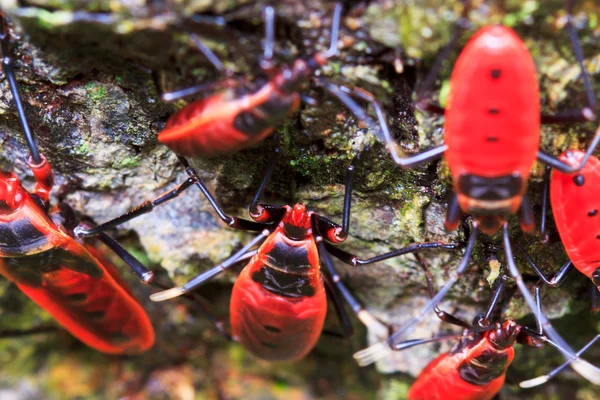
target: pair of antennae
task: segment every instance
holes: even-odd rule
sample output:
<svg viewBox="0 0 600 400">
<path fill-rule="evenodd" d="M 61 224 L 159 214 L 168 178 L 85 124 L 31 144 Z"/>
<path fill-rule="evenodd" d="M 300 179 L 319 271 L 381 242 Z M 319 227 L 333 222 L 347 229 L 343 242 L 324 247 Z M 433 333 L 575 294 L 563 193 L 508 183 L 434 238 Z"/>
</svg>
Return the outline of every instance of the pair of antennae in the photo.
<svg viewBox="0 0 600 400">
<path fill-rule="evenodd" d="M 274 54 L 275 40 L 275 18 L 276 14 L 273 6 L 266 6 L 263 12 L 265 23 L 265 37 L 263 47 L 263 61 L 268 61 L 272 60 Z M 342 6 L 341 3 L 336 3 L 332 19 L 330 42 L 329 49 L 322 54 L 326 58 L 330 58 L 336 55 L 339 35 L 339 30 L 341 19 Z M 231 74 L 228 70 L 212 50 L 205 45 L 194 33 L 190 36 L 198 49 L 218 71 L 226 74 Z"/>
</svg>

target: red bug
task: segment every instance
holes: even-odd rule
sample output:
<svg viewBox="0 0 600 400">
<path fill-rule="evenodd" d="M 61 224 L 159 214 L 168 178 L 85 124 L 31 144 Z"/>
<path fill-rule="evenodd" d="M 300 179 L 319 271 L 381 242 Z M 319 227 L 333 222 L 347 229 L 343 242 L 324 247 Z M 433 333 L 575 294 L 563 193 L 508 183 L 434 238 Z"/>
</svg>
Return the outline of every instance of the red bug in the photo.
<svg viewBox="0 0 600 400">
<path fill-rule="evenodd" d="M 92 243 L 83 243 L 74 239 L 72 231 L 78 223 L 72 210 L 65 203 L 49 210 L 49 198 L 54 182 L 52 169 L 44 156 L 39 153 L 25 117 L 13 68 L 9 47 L 9 32 L 4 15 L 0 15 L 0 42 L 3 60 L 3 68 L 15 101 L 21 124 L 31 151 L 29 165 L 37 182 L 33 193 L 26 191 L 21 185 L 16 175 L 10 172 L 0 171 L 0 273 L 13 282 L 29 297 L 53 316 L 62 326 L 87 345 L 103 352 L 118 354 L 143 352 L 154 345 L 154 331 L 147 315 L 121 279 L 113 266 L 99 254 Z M 147 281 L 152 279 L 152 273 L 143 266 L 107 235 L 100 235 L 100 239 L 131 265 L 138 275 Z"/>
<path fill-rule="evenodd" d="M 382 336 L 386 336 L 389 330 L 363 308 L 343 283 L 334 268 L 328 253 L 353 266 L 369 264 L 401 255 L 433 248 L 455 249 L 457 245 L 434 242 L 416 244 L 368 259 L 362 259 L 331 245 L 342 242 L 347 238 L 349 224 L 352 184 L 356 163 L 360 157 L 360 152 L 347 171 L 343 218 L 342 226 L 307 210 L 303 204 L 288 206 L 267 205 L 251 206 L 251 217 L 258 222 L 244 228 L 248 230 L 262 230 L 260 235 L 223 263 L 197 276 L 181 287 L 157 293 L 151 296 L 152 301 L 164 301 L 192 291 L 213 277 L 249 255 L 254 255 L 235 281 L 230 306 L 230 319 L 233 337 L 240 341 L 251 353 L 271 361 L 292 361 L 302 358 L 313 348 L 321 333 L 327 309 L 326 292 L 331 296 L 343 326 L 345 337 L 353 332 L 350 322 L 345 313 L 340 293 L 361 321 Z M 264 187 L 268 176 L 264 176 L 256 200 Z M 255 253 L 249 249 L 264 241 Z M 237 218 L 235 224 L 239 227 L 242 220 Z"/>
<path fill-rule="evenodd" d="M 250 82 L 231 78 L 232 73 L 226 70 L 215 54 L 194 35 L 191 36 L 197 47 L 217 69 L 229 77 L 223 81 L 201 85 L 161 95 L 164 101 L 170 101 L 220 87 L 223 91 L 193 102 L 177 112 L 168 120 L 163 131 L 158 134 L 158 140 L 179 155 L 211 157 L 234 152 L 255 145 L 269 136 L 284 119 L 298 109 L 302 97 L 299 92 L 308 80 L 336 54 L 341 10 L 341 5 L 337 4 L 334 13 L 331 31 L 331 45 L 327 52 L 318 52 L 309 57 L 298 59 L 292 64 L 274 68 L 271 62 L 273 54 L 274 11 L 272 7 L 266 7 L 266 33 L 264 58 L 261 64 L 268 76 L 267 80 L 258 80 Z M 318 78 L 324 88 L 339 99 L 361 120 L 374 127 L 374 123 L 359 106 L 336 86 L 327 82 L 324 78 Z"/>
<path fill-rule="evenodd" d="M 410 388 L 407 398 L 411 400 L 434 400 L 438 399 L 461 400 L 491 400 L 500 390 L 504 384 L 506 372 L 514 357 L 514 346 L 516 342 L 538 348 L 544 341 L 557 348 L 557 346 L 543 335 L 541 325 L 536 333 L 526 327 L 521 326 L 511 319 L 507 319 L 502 323 L 489 324 L 489 320 L 507 283 L 507 276 L 501 276 L 496 282 L 495 292 L 486 312 L 476 316 L 472 326 L 459 318 L 438 309 L 436 313 L 442 320 L 468 329 L 461 335 L 450 334 L 427 339 L 413 339 L 395 345 L 394 350 L 404 350 L 418 345 L 457 338 L 462 338 L 452 350 L 439 356 L 428 364 Z M 570 360 L 544 376 L 521 382 L 520 386 L 529 388 L 546 382 L 570 364 Z M 599 339 L 598 334 L 576 354 L 577 358 Z M 425 265 L 430 295 L 434 296 L 431 274 Z M 536 291 L 536 301 L 540 302 L 539 291 Z"/>
<path fill-rule="evenodd" d="M 411 167 L 437 158 L 445 154 L 451 173 L 455 193 L 449 202 L 446 223 L 447 229 L 455 229 L 460 219 L 461 211 L 472 215 L 473 220 L 472 229 L 463 260 L 450 280 L 420 313 L 387 339 L 390 345 L 424 317 L 444 296 L 465 271 L 479 230 L 488 235 L 493 235 L 502 227 L 504 247 L 510 273 L 537 319 L 548 335 L 573 357 L 574 353 L 553 328 L 544 314 L 539 312 L 514 262 L 508 231 L 508 217 L 518 212 L 522 229 L 530 233 L 534 227 L 532 211 L 525 193 L 530 170 L 536 158 L 560 171 L 573 172 L 582 168 L 600 140 L 600 130 L 596 134 L 581 164 L 572 166 L 539 151 L 540 124 L 573 121 L 587 121 L 595 118 L 593 110 L 595 100 L 583 62 L 583 58 L 571 17 L 573 1 L 567 0 L 568 19 L 567 24 L 575 54 L 583 74 L 589 106 L 577 112 L 556 116 L 540 116 L 540 102 L 534 63 L 522 40 L 509 28 L 501 26 L 484 27 L 473 36 L 458 57 L 452 74 L 447 109 L 443 109 L 424 100 L 419 101 L 421 108 L 445 114 L 444 145 L 404 159 L 397 152 L 397 145 L 390 139 L 386 143 L 396 163 L 403 167 Z M 465 4 L 463 16 L 450 43 L 441 53 L 424 84 L 425 89 L 432 84 L 442 61 L 456 42 L 462 30 L 470 5 Z M 600 369 L 578 359 L 573 365 L 581 374 L 600 385 Z M 390 137 L 386 121 L 379 112 L 381 126 L 385 132 L 382 137 Z M 372 358 L 372 354 L 378 347 L 358 353 L 359 357 Z"/>
</svg>

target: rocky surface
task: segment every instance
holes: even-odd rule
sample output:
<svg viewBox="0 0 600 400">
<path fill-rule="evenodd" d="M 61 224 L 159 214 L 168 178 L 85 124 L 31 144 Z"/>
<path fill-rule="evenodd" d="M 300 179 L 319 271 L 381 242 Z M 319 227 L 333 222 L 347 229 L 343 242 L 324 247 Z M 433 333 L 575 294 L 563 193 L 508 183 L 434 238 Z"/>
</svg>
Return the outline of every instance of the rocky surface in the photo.
<svg viewBox="0 0 600 400">
<path fill-rule="evenodd" d="M 13 24 L 13 54 L 29 121 L 49 162 L 53 165 L 62 197 L 79 212 L 102 222 L 166 191 L 186 178 L 174 155 L 155 140 L 169 115 L 187 103 L 164 104 L 149 71 L 157 71 L 160 85 L 166 91 L 220 78 L 189 41 L 188 32 L 199 33 L 230 69 L 253 78 L 261 51 L 263 2 L 233 1 L 51 1 L 3 2 L 2 6 Z M 287 398 L 399 399 L 405 396 L 413 376 L 447 345 L 432 345 L 397 354 L 373 368 L 358 369 L 350 355 L 367 344 L 367 335 L 355 320 L 356 334 L 351 342 L 325 337 L 305 361 L 284 367 L 255 360 L 238 345 L 230 345 L 185 302 L 156 305 L 144 300 L 157 329 L 158 345 L 143 357 L 107 357 L 85 348 L 65 333 L 0 341 L 0 392 L 23 398 L 116 398 L 126 394 L 131 398 Z M 385 106 L 393 135 L 408 154 L 440 144 L 442 119 L 413 110 L 412 96 L 439 50 L 448 40 L 461 9 L 460 2 L 376 0 L 366 3 L 352 2 L 343 23 L 340 56 L 321 72 L 332 82 L 371 90 Z M 445 201 L 451 189 L 447 168 L 442 161 L 406 172 L 394 166 L 380 144 L 376 144 L 358 170 L 353 200 L 351 236 L 341 247 L 367 258 L 416 241 L 437 240 L 464 242 L 466 219 L 457 232 L 444 232 Z M 307 105 L 277 130 L 282 136 L 282 156 L 264 199 L 275 204 L 301 202 L 330 219 L 341 220 L 344 172 L 355 153 L 376 139 L 356 122 L 345 108 L 309 81 L 306 94 L 319 99 L 319 107 Z M 141 260 L 179 284 L 222 260 L 252 238 L 248 234 L 225 228 L 202 195 L 192 188 L 182 196 L 114 232 Z M 582 86 L 564 27 L 563 2 L 477 2 L 470 16 L 473 28 L 492 23 L 506 23 L 519 33 L 534 56 L 539 73 L 545 112 L 575 108 L 584 101 Z M 345 282 L 369 310 L 386 322 L 401 323 L 427 298 L 424 277 L 413 256 L 408 256 L 356 269 L 337 264 Z M 247 217 L 247 209 L 270 155 L 270 140 L 252 149 L 213 160 L 192 160 L 195 167 L 227 212 Z M 283 62 L 328 45 L 331 2 L 286 0 L 277 3 L 277 60 Z M 594 390 L 569 370 L 544 387 L 520 392 L 516 382 L 545 372 L 562 361 L 553 349 L 517 348 L 519 357 L 510 371 L 501 398 L 594 398 Z M 599 332 L 598 319 L 587 311 L 586 279 L 573 275 L 562 288 L 544 290 L 544 306 L 550 317 L 558 317 L 556 328 L 577 348 Z M 469 273 L 450 293 L 444 307 L 469 320 L 489 301 L 494 274 L 505 262 L 479 244 Z M 33 181 L 25 165 L 26 150 L 5 78 L 0 83 L 0 168 L 14 171 L 29 184 Z M 0 327 L 25 328 L 50 322 L 49 317 L 4 280 L 0 282 Z M 581 1 L 575 16 L 589 71 L 598 94 L 600 70 L 598 8 L 593 1 Z M 594 124 L 544 128 L 542 147 L 553 155 L 568 147 L 584 147 Z M 560 243 L 542 245 L 537 238 L 521 234 L 514 220 L 513 241 L 528 250 L 549 272 L 566 261 Z M 440 287 L 459 262 L 460 254 L 430 251 L 422 253 Z M 213 281 L 200 292 L 225 316 L 234 273 Z M 533 170 L 529 192 L 537 213 L 541 210 L 542 166 Z M 519 294 L 505 305 L 504 315 L 532 322 Z M 450 328 L 432 316 L 414 334 L 424 338 Z M 442 69 L 440 101 L 444 102 L 453 56 Z M 146 299 L 152 290 L 141 285 L 122 269 L 140 299 Z M 590 350 L 588 360 L 600 363 L 600 349 Z M 220 17 L 225 18 L 225 28 L 212 24 Z M 483 243 L 499 242 L 499 237 L 483 239 Z M 335 314 L 326 323 L 336 329 Z M 533 273 L 520 261 L 527 277 Z M 464 45 L 472 30 L 458 42 Z"/>
</svg>

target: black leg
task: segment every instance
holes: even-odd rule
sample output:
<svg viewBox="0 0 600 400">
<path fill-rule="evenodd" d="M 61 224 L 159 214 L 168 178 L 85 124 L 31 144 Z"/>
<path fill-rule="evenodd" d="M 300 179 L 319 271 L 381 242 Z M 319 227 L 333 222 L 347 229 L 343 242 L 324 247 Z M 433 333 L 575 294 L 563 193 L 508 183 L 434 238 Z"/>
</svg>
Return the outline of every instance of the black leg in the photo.
<svg viewBox="0 0 600 400">
<path fill-rule="evenodd" d="M 478 231 L 476 226 L 474 225 L 470 235 L 464 255 L 457 269 L 453 275 L 440 291 L 435 296 L 428 304 L 419 311 L 418 315 L 410 320 L 388 338 L 387 342 L 391 345 L 408 332 L 410 328 L 422 321 L 426 314 L 438 304 L 451 288 L 466 271 L 469 264 L 469 259 L 476 241 Z"/>
<path fill-rule="evenodd" d="M 315 216 L 313 216 L 313 228 L 316 232 L 315 239 L 319 250 L 319 254 L 323 262 L 325 269 L 330 276 L 333 283 L 337 289 L 341 294 L 359 320 L 372 332 L 378 336 L 385 337 L 388 335 L 389 331 L 388 327 L 382 323 L 366 310 L 361 305 L 343 283 L 340 276 L 336 271 L 326 249 L 323 237 L 320 234 Z"/>
<path fill-rule="evenodd" d="M 154 278 L 154 273 L 146 267 L 130 253 L 111 237 L 104 233 L 99 233 L 97 238 L 108 247 L 127 264 L 141 282 L 145 284 L 148 284 L 152 282 Z"/>
<path fill-rule="evenodd" d="M 357 165 L 363 158 L 366 153 L 370 152 L 370 148 L 367 147 L 362 151 L 356 154 L 346 171 L 343 214 L 342 221 L 342 230 L 336 235 L 338 238 L 337 242 L 341 242 L 347 238 L 349 231 L 353 185 Z"/>
<path fill-rule="evenodd" d="M 593 313 L 598 313 L 600 310 L 600 292 L 598 286 L 596 286 L 592 281 L 588 281 L 588 291 L 590 299 L 590 308 Z"/>
<path fill-rule="evenodd" d="M 207 188 L 200 179 L 195 171 L 184 157 L 178 155 L 177 157 L 183 165 L 187 174 L 194 182 L 194 183 L 200 190 L 211 205 L 221 220 L 231 228 L 252 231 L 260 231 L 268 227 L 265 223 L 275 221 L 264 221 L 264 223 L 259 223 L 227 215 Z"/>
<path fill-rule="evenodd" d="M 550 166 L 545 166 L 544 181 L 543 191 L 542 206 L 542 211 L 540 225 L 540 234 L 542 243 L 546 243 L 548 240 L 548 234 L 546 233 L 547 217 L 549 205 L 549 192 L 551 172 L 552 170 Z"/>
<path fill-rule="evenodd" d="M 338 292 L 335 287 L 332 279 L 328 273 L 322 272 L 325 285 L 326 291 L 333 303 L 336 310 L 337 315 L 343 330 L 341 334 L 339 334 L 336 332 L 330 332 L 331 335 L 343 338 L 348 338 L 352 336 L 354 332 L 350 319 L 345 309 L 343 300 Z"/>
<path fill-rule="evenodd" d="M 427 305 L 420 310 L 418 314 L 397 330 L 384 341 L 376 344 L 360 351 L 354 354 L 354 357 L 361 366 L 372 364 L 386 355 L 388 349 L 394 349 L 397 342 L 411 331 L 414 326 L 421 322 L 426 315 L 430 311 L 438 304 L 451 288 L 466 271 L 468 266 L 470 257 L 476 240 L 478 231 L 476 225 L 474 225 L 466 247 L 464 256 L 454 274 L 444 286 L 431 300 Z"/>
<path fill-rule="evenodd" d="M 458 196 L 456 193 L 452 193 L 447 205 L 447 210 L 445 222 L 445 227 L 448 231 L 452 231 L 456 229 L 460 220 L 462 213 L 460 206 L 458 202 Z"/>
<path fill-rule="evenodd" d="M 87 227 L 84 225 L 80 225 L 75 228 L 73 232 L 76 237 L 81 238 L 97 235 L 99 233 L 113 228 L 133 219 L 150 212 L 156 207 L 161 205 L 177 197 L 186 190 L 196 183 L 193 178 L 188 178 L 186 181 L 169 191 L 153 200 L 146 201 L 139 206 L 118 217 L 94 227 Z"/>
<path fill-rule="evenodd" d="M 535 223 L 534 216 L 531 204 L 529 199 L 527 195 L 522 196 L 522 202 L 519 209 L 518 214 L 521 228 L 524 232 L 528 233 L 532 233 L 535 228 Z"/>
<path fill-rule="evenodd" d="M 271 156 L 268 160 L 268 164 L 263 177 L 260 183 L 256 193 L 249 207 L 249 211 L 251 216 L 259 216 L 261 212 L 260 212 L 258 204 L 271 177 L 274 169 L 280 157 L 280 137 L 278 133 L 273 133 L 273 152 Z"/>
<path fill-rule="evenodd" d="M 462 327 L 468 329 L 472 328 L 471 324 L 447 312 L 442 310 L 436 305 L 434 307 L 434 311 L 439 319 L 445 322 Z M 425 274 L 428 289 L 430 298 L 434 298 L 435 295 L 432 275 L 428 265 L 424 259 L 417 253 L 415 256 L 417 258 L 418 262 Z"/>
<path fill-rule="evenodd" d="M 239 82 L 233 79 L 227 79 L 220 81 L 200 84 L 170 92 L 163 92 L 159 83 L 154 77 L 155 84 L 157 86 L 161 99 L 166 102 L 171 102 L 183 98 L 195 95 L 201 93 L 208 93 L 229 88 L 233 88 L 239 85 Z"/>
<path fill-rule="evenodd" d="M 30 152 L 31 157 L 34 164 L 38 165 L 42 163 L 42 158 L 36 145 L 34 136 L 30 130 L 26 117 L 23 105 L 21 100 L 19 88 L 15 77 L 13 61 L 10 52 L 10 48 L 9 44 L 10 40 L 10 36 L 9 29 L 2 11 L 0 9 L 0 47 L 2 54 L 2 67 L 9 84 L 11 92 L 12 93 L 22 129 L 24 133 Z"/>
<path fill-rule="evenodd" d="M 48 326 L 41 326 L 33 328 L 27 329 L 18 330 L 14 329 L 4 329 L 0 330 L 0 339 L 10 339 L 20 337 L 24 337 L 39 334 L 50 333 L 54 333 L 59 331 L 59 327 L 52 325 Z"/>
<path fill-rule="evenodd" d="M 433 242 L 427 242 L 423 243 L 413 244 L 400 249 L 394 250 L 390 252 L 367 259 L 363 259 L 328 243 L 324 244 L 329 253 L 343 262 L 354 267 L 371 264 L 396 257 L 401 255 L 418 252 L 423 250 L 432 249 L 443 249 L 454 250 L 458 249 L 458 245 L 453 243 Z"/>
<path fill-rule="evenodd" d="M 410 157 L 404 156 L 402 151 L 392 137 L 387 122 L 385 115 L 380 105 L 376 100 L 373 94 L 361 88 L 350 89 L 342 86 L 336 89 L 341 91 L 336 95 L 343 103 L 347 92 L 348 93 L 368 102 L 372 105 L 378 117 L 379 127 L 369 125 L 370 128 L 374 130 L 379 138 L 384 144 L 392 157 L 395 163 L 404 168 L 411 168 L 434 160 L 440 157 L 444 153 L 447 148 L 445 145 L 440 146 Z M 364 118 L 365 121 L 372 123 L 372 120 Z M 359 110 L 366 116 L 365 110 Z M 353 110 L 349 105 L 345 103 L 349 109 Z M 357 110 L 356 114 L 358 118 Z"/>
<path fill-rule="evenodd" d="M 424 344 L 437 342 L 441 341 L 459 339 L 465 336 L 461 333 L 462 334 L 456 334 L 444 335 L 432 338 L 424 339 L 413 339 L 393 344 L 391 348 L 395 351 L 400 351 L 420 345 Z"/>
<path fill-rule="evenodd" d="M 105 233 L 101 233 L 96 237 L 108 247 L 126 263 L 140 280 L 145 284 L 149 284 L 160 289 L 165 290 L 169 289 L 169 286 L 163 284 L 154 279 L 154 273 L 146 267 L 130 253 L 125 249 L 116 241 Z M 214 315 L 204 304 L 197 295 L 192 293 L 183 295 L 194 303 L 206 319 L 210 321 L 226 339 L 231 340 L 231 335 L 225 330 L 223 322 Z M 242 259 L 235 260 L 238 262 Z"/>
<path fill-rule="evenodd" d="M 156 293 L 150 296 L 151 301 L 159 302 L 175 298 L 181 296 L 194 290 L 215 276 L 225 271 L 233 265 L 236 264 L 239 259 L 249 252 L 251 248 L 261 243 L 264 239 L 270 235 L 269 230 L 263 230 L 260 235 L 259 235 L 232 256 L 220 264 L 200 274 L 192 279 L 182 286 L 173 288 Z"/>
<path fill-rule="evenodd" d="M 557 287 L 561 285 L 567 277 L 569 272 L 574 268 L 570 260 L 565 263 L 554 275 L 552 278 L 548 278 L 543 272 L 536 264 L 530 256 L 525 250 L 518 246 L 516 246 L 515 249 L 519 255 L 525 259 L 529 265 L 536 273 L 546 285 L 553 287 Z M 502 247 L 495 245 L 490 245 L 488 246 L 491 250 L 498 251 L 502 251 Z"/>
<path fill-rule="evenodd" d="M 549 374 L 532 379 L 520 382 L 519 386 L 523 388 L 529 388 L 537 386 L 545 383 L 551 379 L 559 373 L 565 368 L 571 364 L 575 361 L 578 360 L 581 355 L 598 340 L 600 339 L 600 334 L 596 336 L 589 342 L 579 351 L 575 355 L 575 357 L 567 361 L 549 373 Z"/>
<path fill-rule="evenodd" d="M 511 276 L 515 281 L 519 289 L 530 309 L 535 315 L 536 321 L 546 335 L 552 341 L 567 360 L 572 360 L 573 369 L 586 379 L 596 384 L 600 384 L 600 369 L 584 360 L 578 358 L 573 350 L 564 340 L 553 327 L 548 319 L 543 312 L 538 312 L 538 305 L 529 291 L 522 278 L 521 274 L 515 264 L 509 237 L 508 230 L 508 223 L 503 226 L 503 238 L 505 254 L 508 267 Z"/>
<path fill-rule="evenodd" d="M 498 277 L 494 283 L 496 287 L 491 301 L 485 313 L 477 315 L 474 320 L 473 328 L 476 333 L 486 331 L 493 327 L 491 323 L 491 316 L 497 305 L 506 286 L 507 280 L 508 279 L 506 275 L 501 275 L 503 276 Z"/>
</svg>

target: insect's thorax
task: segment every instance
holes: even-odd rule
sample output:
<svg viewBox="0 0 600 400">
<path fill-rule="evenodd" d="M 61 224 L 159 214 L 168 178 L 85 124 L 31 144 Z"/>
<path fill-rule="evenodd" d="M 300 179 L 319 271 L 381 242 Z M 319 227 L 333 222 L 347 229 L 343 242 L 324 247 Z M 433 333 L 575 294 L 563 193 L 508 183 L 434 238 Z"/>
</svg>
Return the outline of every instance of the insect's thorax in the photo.
<svg viewBox="0 0 600 400">
<path fill-rule="evenodd" d="M 460 207 L 463 212 L 471 215 L 477 223 L 479 229 L 486 234 L 493 234 L 502 227 L 510 215 L 517 212 L 522 202 L 522 197 L 525 192 L 527 182 L 517 173 L 491 178 L 468 174 L 464 174 L 454 178 L 454 190 L 457 195 Z"/>
<path fill-rule="evenodd" d="M 8 215 L 0 215 L 0 257 L 18 257 L 41 252 L 53 247 L 49 240 L 48 235 L 55 228 L 52 222 L 30 196 L 23 201 L 19 208 L 14 212 Z"/>
</svg>

